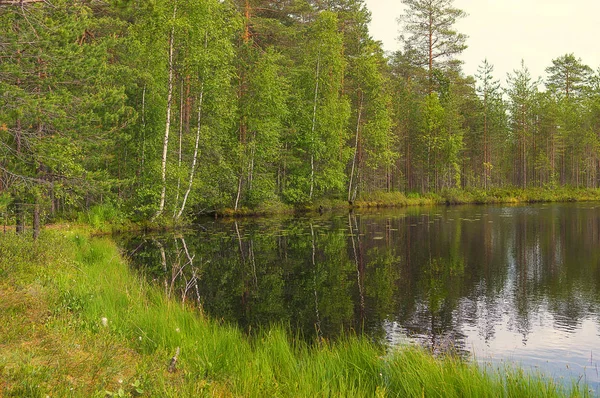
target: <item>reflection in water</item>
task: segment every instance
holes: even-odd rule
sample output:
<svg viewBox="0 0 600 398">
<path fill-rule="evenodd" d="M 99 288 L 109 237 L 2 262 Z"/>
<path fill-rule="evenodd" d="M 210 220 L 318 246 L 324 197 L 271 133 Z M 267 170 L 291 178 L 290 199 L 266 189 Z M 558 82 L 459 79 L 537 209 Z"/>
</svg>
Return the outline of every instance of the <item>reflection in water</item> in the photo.
<svg viewBox="0 0 600 398">
<path fill-rule="evenodd" d="M 376 340 L 386 340 L 392 345 L 409 338 L 437 351 L 453 350 L 464 353 L 473 353 L 482 361 L 516 360 L 564 376 L 584 374 L 587 381 L 597 388 L 599 382 L 595 348 L 600 344 L 600 206 L 571 204 L 521 207 L 477 207 L 423 208 L 327 217 L 213 222 L 204 224 L 202 230 L 174 236 L 135 236 L 123 240 L 123 245 L 132 253 L 132 261 L 149 278 L 164 286 L 165 293 L 199 306 L 212 317 L 236 323 L 248 332 L 273 323 L 285 323 L 309 340 L 331 339 L 343 332 L 363 333 Z"/>
</svg>

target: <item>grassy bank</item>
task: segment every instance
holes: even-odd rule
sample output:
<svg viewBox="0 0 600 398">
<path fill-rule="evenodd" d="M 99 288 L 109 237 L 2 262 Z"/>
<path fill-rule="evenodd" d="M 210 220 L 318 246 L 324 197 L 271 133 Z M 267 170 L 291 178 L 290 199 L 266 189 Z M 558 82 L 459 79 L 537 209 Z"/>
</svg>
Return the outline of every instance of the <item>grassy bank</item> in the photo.
<svg viewBox="0 0 600 398">
<path fill-rule="evenodd" d="M 382 192 L 365 195 L 355 203 L 355 207 L 395 207 L 429 205 L 479 204 L 524 203 L 553 202 L 596 201 L 600 201 L 600 189 L 579 189 L 562 187 L 554 189 L 542 188 L 517 189 L 513 188 L 495 188 L 487 190 L 473 189 L 464 190 L 454 189 L 445 190 L 439 193 L 419 194 L 404 194 L 399 192 L 389 193 Z"/>
<path fill-rule="evenodd" d="M 356 201 L 351 204 L 344 200 L 338 199 L 319 199 L 312 203 L 303 205 L 293 206 L 277 202 L 269 202 L 254 209 L 242 208 L 236 211 L 232 209 L 223 209 L 215 212 L 217 216 L 226 217 L 262 216 L 267 215 L 291 213 L 299 211 L 317 212 L 355 208 L 387 208 L 417 206 L 475 204 L 497 204 L 508 203 L 513 204 L 524 203 L 600 201 L 600 189 L 574 188 L 561 187 L 557 188 L 530 188 L 526 189 L 510 188 L 493 188 L 488 190 L 478 189 L 447 189 L 437 193 L 429 193 L 375 192 L 362 194 Z"/>
<path fill-rule="evenodd" d="M 516 370 L 481 368 L 452 357 L 437 359 L 420 349 L 408 347 L 392 352 L 363 339 L 349 337 L 336 343 L 324 342 L 309 347 L 281 328 L 273 328 L 250 340 L 235 328 L 208 319 L 199 312 L 167 298 L 160 288 L 150 286 L 128 268 L 111 239 L 90 238 L 84 231 L 45 231 L 37 244 L 28 238 L 10 234 L 0 235 L 0 379 L 0 396 L 74 396 L 78 397 L 131 396 L 237 396 L 260 397 L 266 396 L 421 397 L 523 397 L 586 396 L 586 390 L 566 391 L 552 381 Z M 174 372 L 168 371 L 171 358 L 180 350 Z"/>
</svg>

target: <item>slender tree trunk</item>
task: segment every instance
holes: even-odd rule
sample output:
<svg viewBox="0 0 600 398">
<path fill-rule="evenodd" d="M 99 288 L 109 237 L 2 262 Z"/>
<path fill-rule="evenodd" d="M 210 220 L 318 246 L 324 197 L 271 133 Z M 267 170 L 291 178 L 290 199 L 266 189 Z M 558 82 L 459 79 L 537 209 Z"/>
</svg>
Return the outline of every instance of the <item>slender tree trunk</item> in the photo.
<svg viewBox="0 0 600 398">
<path fill-rule="evenodd" d="M 313 288 L 314 292 L 315 314 L 316 321 L 315 323 L 315 327 L 319 344 L 322 344 L 323 338 L 321 327 L 321 320 L 319 308 L 319 303 L 317 287 L 317 280 L 316 257 L 316 248 L 315 235 L 314 230 L 312 222 L 310 225 L 311 235 L 312 248 L 311 263 L 313 271 Z"/>
<path fill-rule="evenodd" d="M 353 202 L 353 197 L 352 199 L 351 194 L 353 183 L 354 171 L 355 169 L 358 151 L 359 137 L 361 119 L 363 103 L 363 96 L 361 91 L 361 97 L 358 112 L 356 129 L 355 138 L 355 143 L 354 154 L 352 164 L 349 184 L 348 193 L 348 202 Z"/>
<path fill-rule="evenodd" d="M 164 274 L 165 273 L 167 272 L 167 262 L 165 249 L 161 242 L 155 239 L 153 239 L 154 242 L 159 249 L 161 257 L 161 263 Z M 165 289 L 165 295 L 169 296 L 168 295 L 169 290 L 168 287 L 168 282 L 166 276 L 164 281 Z"/>
<path fill-rule="evenodd" d="M 488 190 L 488 161 L 489 163 L 488 156 L 488 144 L 487 139 L 488 131 L 488 118 L 487 95 L 487 91 L 484 96 L 484 132 L 483 136 L 484 156 L 484 162 L 483 167 L 484 171 L 483 176 L 484 174 L 484 190 Z"/>
<path fill-rule="evenodd" d="M 147 88 L 145 83 L 144 85 L 142 95 L 142 107 L 141 111 L 142 133 L 141 159 L 139 172 L 139 176 L 143 176 L 144 172 L 145 157 L 146 135 L 146 127 L 145 112 L 146 92 Z"/>
<path fill-rule="evenodd" d="M 158 212 L 155 214 L 154 219 L 160 216 L 164 211 L 166 192 L 166 169 L 169 135 L 171 123 L 171 116 L 173 84 L 174 65 L 173 61 L 174 45 L 174 33 L 175 29 L 173 26 L 170 33 L 169 54 L 169 72 L 168 83 L 167 106 L 167 112 L 165 130 L 163 145 L 163 150 L 161 168 L 161 173 L 162 187 Z M 177 8 L 175 4 L 173 14 L 173 20 L 175 20 Z"/>
<path fill-rule="evenodd" d="M 200 92 L 198 108 L 198 114 L 196 135 L 194 151 L 187 189 L 184 195 L 183 201 L 180 209 L 176 217 L 176 220 L 180 218 L 185 208 L 188 196 L 191 191 L 194 179 L 194 175 L 196 167 L 198 152 L 201 130 L 201 122 L 202 112 L 203 96 L 204 92 L 203 90 L 204 84 L 202 83 Z M 237 200 L 236 202 L 236 208 L 237 206 Z"/>
<path fill-rule="evenodd" d="M 36 240 L 38 239 L 40 232 L 40 207 L 38 202 L 37 199 L 34 205 L 33 220 L 33 239 Z"/>
<path fill-rule="evenodd" d="M 198 292 L 197 279 L 193 262 L 196 255 L 191 256 L 184 238 L 181 237 L 182 246 L 186 255 L 188 261 L 187 262 L 192 270 L 192 281 L 186 281 L 186 285 L 182 297 L 182 304 L 186 305 L 185 304 L 188 290 L 195 285 L 198 298 Z"/>
<path fill-rule="evenodd" d="M 407 190 L 409 191 L 413 188 L 412 180 L 411 157 L 411 150 L 410 137 L 407 133 L 406 155 L 405 174 L 406 172 Z"/>
<path fill-rule="evenodd" d="M 184 82 L 181 78 L 180 89 L 180 106 L 179 110 L 178 149 L 178 157 L 177 176 L 177 180 L 176 197 L 174 202 L 174 206 L 173 217 L 176 218 L 177 211 L 179 200 L 181 184 L 181 176 L 182 154 L 183 123 L 184 121 Z"/>
<path fill-rule="evenodd" d="M 17 199 L 16 203 L 15 204 L 15 211 L 16 233 L 20 234 L 24 232 L 25 226 L 24 213 L 22 203 L 20 203 L 20 199 Z"/>
<path fill-rule="evenodd" d="M 236 212 L 239 206 L 242 192 L 245 158 L 246 153 L 247 117 L 242 111 L 242 115 L 240 119 L 240 137 L 239 137 L 242 148 L 242 159 L 240 159 L 240 170 L 238 180 L 238 186 L 234 208 Z M 244 19 L 245 17 L 244 32 L 242 37 L 243 45 L 249 48 L 248 44 L 250 43 L 251 34 L 250 30 L 251 8 L 249 0 L 245 0 L 244 7 Z M 242 64 L 240 74 L 240 87 L 238 100 L 241 101 L 244 97 L 246 90 L 246 85 L 244 69 L 244 65 Z"/>
<path fill-rule="evenodd" d="M 555 132 L 552 130 L 550 141 L 550 147 L 551 145 L 550 154 L 550 170 L 551 174 L 550 179 L 553 186 L 554 184 L 556 179 L 555 172 Z"/>
<path fill-rule="evenodd" d="M 250 0 L 245 0 L 245 2 L 244 13 L 246 22 L 244 28 L 244 32 L 243 39 L 244 43 L 248 43 L 251 35 L 249 25 L 250 27 L 251 7 L 249 1 Z"/>
<path fill-rule="evenodd" d="M 241 174 L 238 179 L 238 186 L 235 204 L 234 206 L 234 210 L 237 211 L 238 208 L 241 195 L 243 178 L 242 178 Z"/>
<path fill-rule="evenodd" d="M 21 119 L 18 117 L 16 121 L 15 136 L 16 153 L 18 156 L 21 152 L 22 140 L 22 132 Z M 17 67 L 20 68 L 21 60 L 21 49 L 17 50 Z M 21 83 L 21 79 L 17 77 L 17 87 L 20 87 Z M 17 23 L 17 30 L 19 30 L 18 25 Z"/>
<path fill-rule="evenodd" d="M 349 223 L 349 231 L 352 243 L 353 253 L 355 266 L 357 274 L 357 284 L 359 296 L 360 304 L 360 313 L 361 327 L 363 326 L 362 321 L 364 320 L 365 308 L 364 279 L 363 275 L 364 269 L 362 262 L 362 256 L 359 257 L 361 247 L 360 238 L 360 234 L 358 230 L 358 226 L 356 216 L 351 216 L 349 213 L 348 217 Z M 356 242 L 354 241 L 356 236 Z"/>
<path fill-rule="evenodd" d="M 428 81 L 429 85 L 428 90 L 429 95 L 431 95 L 433 91 L 433 45 L 434 47 L 433 38 L 433 18 L 432 11 L 430 11 L 429 17 L 429 21 L 428 28 L 429 26 L 428 39 L 428 77 Z"/>
<path fill-rule="evenodd" d="M 317 60 L 316 75 L 315 92 L 313 106 L 313 113 L 310 144 L 311 145 L 310 152 L 311 154 L 310 159 L 311 167 L 310 182 L 310 186 L 309 199 L 313 199 L 314 184 L 315 164 L 314 166 L 315 138 L 314 136 L 316 128 L 316 121 L 317 107 L 319 86 L 320 68 L 320 51 Z"/>
<path fill-rule="evenodd" d="M 254 165 L 255 161 L 256 141 L 256 133 L 255 130 L 252 134 L 252 140 L 250 150 L 250 160 L 248 174 L 248 191 L 252 190 L 253 177 Z"/>
</svg>

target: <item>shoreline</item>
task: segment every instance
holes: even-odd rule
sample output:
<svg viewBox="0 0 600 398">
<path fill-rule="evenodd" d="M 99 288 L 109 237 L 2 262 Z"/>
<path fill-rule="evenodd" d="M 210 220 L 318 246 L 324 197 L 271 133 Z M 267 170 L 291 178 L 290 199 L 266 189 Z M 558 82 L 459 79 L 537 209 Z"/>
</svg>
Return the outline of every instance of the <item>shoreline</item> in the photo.
<svg viewBox="0 0 600 398">
<path fill-rule="evenodd" d="M 439 193 L 411 194 L 405 194 L 401 192 L 376 192 L 362 197 L 352 203 L 339 199 L 319 199 L 310 204 L 295 206 L 279 203 L 272 203 L 266 206 L 253 209 L 244 208 L 236 210 L 227 208 L 200 215 L 200 217 L 230 218 L 265 217 L 287 214 L 304 213 L 322 213 L 332 211 L 361 209 L 396 208 L 434 206 L 505 204 L 559 203 L 600 201 L 600 189 L 576 188 L 531 188 L 527 189 L 496 188 L 485 190 L 471 189 L 467 190 L 457 189 L 446 190 Z"/>
<path fill-rule="evenodd" d="M 38 241 L 8 233 L 0 237 L 2 256 L 0 260 L 0 302 L 1 334 L 6 337 L 0 347 L 0 394 L 27 396 L 221 396 L 406 396 L 410 397 L 433 396 L 587 396 L 588 390 L 574 383 L 570 391 L 551 379 L 510 367 L 483 368 L 474 363 L 451 356 L 435 357 L 425 350 L 409 346 L 387 351 L 381 346 L 356 336 L 348 336 L 335 342 L 319 341 L 312 345 L 304 343 L 282 326 L 262 331 L 252 338 L 246 336 L 236 327 L 206 318 L 201 309 L 168 297 L 162 289 L 147 282 L 130 268 L 112 239 L 91 236 L 88 229 L 71 228 L 44 231 Z"/>
</svg>

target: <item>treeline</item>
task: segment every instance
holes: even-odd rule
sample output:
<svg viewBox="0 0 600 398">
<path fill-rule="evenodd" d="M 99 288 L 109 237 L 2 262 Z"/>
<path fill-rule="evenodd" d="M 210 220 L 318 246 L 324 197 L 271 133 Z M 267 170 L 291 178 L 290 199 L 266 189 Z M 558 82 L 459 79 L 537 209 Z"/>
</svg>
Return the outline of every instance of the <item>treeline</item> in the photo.
<svg viewBox="0 0 600 398">
<path fill-rule="evenodd" d="M 305 204 L 325 197 L 352 201 L 378 191 L 437 192 L 450 188 L 600 186 L 600 75 L 570 53 L 550 61 L 545 81 L 535 80 L 523 64 L 509 76 L 503 89 L 490 64 L 483 62 L 476 77 L 465 76 L 455 56 L 465 49 L 467 38 L 453 29 L 456 20 L 466 16 L 448 0 L 404 0 L 407 10 L 400 20 L 404 49 L 388 56 L 368 32 L 370 14 L 362 0 L 299 1 L 239 0 L 160 0 L 0 1 L 0 196 L 5 201 L 45 203 L 52 213 L 110 202 L 137 218 L 178 217 L 223 208 L 255 208 L 268 203 Z"/>
</svg>

